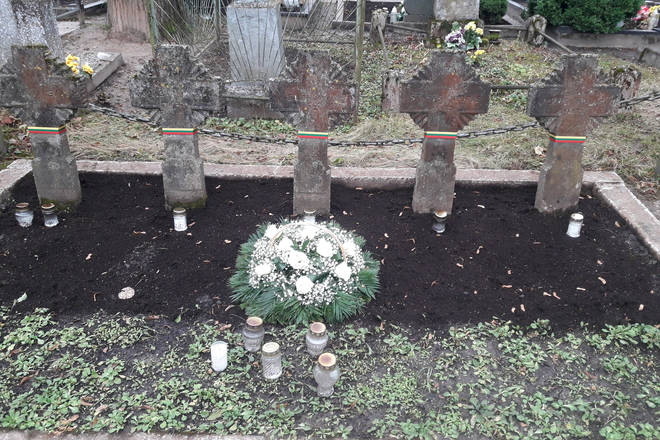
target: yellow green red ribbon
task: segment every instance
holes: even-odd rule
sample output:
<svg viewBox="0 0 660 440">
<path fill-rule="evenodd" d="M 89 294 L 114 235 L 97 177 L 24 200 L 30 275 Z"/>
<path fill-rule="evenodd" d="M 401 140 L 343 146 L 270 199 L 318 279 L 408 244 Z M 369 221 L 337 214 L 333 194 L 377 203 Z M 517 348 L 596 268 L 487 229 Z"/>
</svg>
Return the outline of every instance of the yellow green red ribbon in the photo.
<svg viewBox="0 0 660 440">
<path fill-rule="evenodd" d="M 583 136 L 559 136 L 551 134 L 550 135 L 550 141 L 558 143 L 584 143 L 587 137 Z"/>
<path fill-rule="evenodd" d="M 59 127 L 28 127 L 28 131 L 30 135 L 35 134 L 62 134 L 66 132 L 66 128 L 65 126 L 61 126 Z"/>
<path fill-rule="evenodd" d="M 193 135 L 197 133 L 197 129 L 195 128 L 162 128 L 162 134 L 165 135 Z"/>
<path fill-rule="evenodd" d="M 313 139 L 328 139 L 328 133 L 326 132 L 307 132 L 299 131 L 298 133 L 298 137 L 300 138 Z"/>
<path fill-rule="evenodd" d="M 442 132 L 430 131 L 426 131 L 424 132 L 424 136 L 425 138 L 434 139 L 456 139 L 457 137 L 457 132 Z"/>
</svg>

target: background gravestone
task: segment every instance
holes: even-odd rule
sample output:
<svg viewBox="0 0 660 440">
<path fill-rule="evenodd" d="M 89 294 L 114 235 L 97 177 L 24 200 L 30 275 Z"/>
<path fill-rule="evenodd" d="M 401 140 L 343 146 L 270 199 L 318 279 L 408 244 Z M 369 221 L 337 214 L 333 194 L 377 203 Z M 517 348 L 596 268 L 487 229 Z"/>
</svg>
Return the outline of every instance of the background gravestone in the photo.
<svg viewBox="0 0 660 440">
<path fill-rule="evenodd" d="M 166 158 L 162 166 L 165 197 L 165 204 L 168 209 L 176 207 L 194 208 L 205 205 L 206 195 L 203 162 L 199 155 L 197 125 L 203 122 L 210 112 L 223 109 L 226 103 L 222 98 L 222 87 L 220 79 L 210 76 L 202 64 L 194 60 L 189 47 L 176 45 L 157 46 L 154 57 L 133 80 L 130 86 L 132 105 L 139 107 L 160 109 L 159 119 L 162 127 Z"/>
<path fill-rule="evenodd" d="M 620 88 L 607 84 L 606 76 L 598 69 L 598 58 L 593 55 L 564 55 L 558 69 L 541 82 L 532 86 L 529 93 L 527 113 L 536 119 L 551 133 L 545 162 L 541 169 L 535 204 L 536 208 L 545 213 L 558 213 L 571 210 L 578 204 L 583 175 L 582 162 L 583 147 L 587 134 L 597 126 L 600 119 L 615 114 L 618 110 Z"/>
<path fill-rule="evenodd" d="M 421 158 L 417 168 L 412 207 L 415 213 L 428 213 L 440 210 L 451 212 L 453 201 L 456 168 L 454 164 L 454 154 L 457 132 L 470 122 L 478 114 L 487 112 L 490 95 L 490 86 L 482 82 L 472 67 L 468 66 L 463 53 L 444 51 L 433 51 L 427 64 L 423 66 L 411 80 L 401 82 L 399 89 L 399 110 L 410 114 L 412 118 L 425 131 Z"/>
<path fill-rule="evenodd" d="M 477 20 L 479 16 L 479 6 L 480 0 L 435 0 L 434 7 L 435 18 L 436 20 L 453 22 L 454 21 Z"/>
<path fill-rule="evenodd" d="M 11 58 L 11 46 L 16 45 L 46 45 L 54 56 L 60 58 L 64 57 L 63 49 L 56 22 L 51 0 L 0 0 L 0 68 Z"/>
<path fill-rule="evenodd" d="M 272 108 L 286 115 L 289 120 L 298 130 L 298 159 L 294 168 L 294 198 L 293 202 L 294 214 L 302 214 L 306 210 L 316 210 L 317 214 L 330 214 L 330 190 L 331 172 L 327 157 L 328 134 L 331 116 L 354 114 L 357 108 L 356 93 L 355 87 L 349 84 L 336 64 L 332 63 L 330 56 L 323 52 L 303 52 L 291 70 L 289 79 L 272 80 L 270 88 Z"/>
<path fill-rule="evenodd" d="M 11 108 L 16 116 L 28 125 L 34 158 L 32 162 L 33 174 L 39 199 L 42 203 L 53 202 L 60 209 L 68 210 L 76 207 L 82 198 L 76 163 L 70 152 L 65 125 L 79 108 L 86 105 L 87 92 L 84 77 L 74 74 L 66 65 L 51 58 L 47 46 L 13 46 L 12 51 L 12 61 L 4 65 L 0 70 L 0 106 Z"/>
</svg>

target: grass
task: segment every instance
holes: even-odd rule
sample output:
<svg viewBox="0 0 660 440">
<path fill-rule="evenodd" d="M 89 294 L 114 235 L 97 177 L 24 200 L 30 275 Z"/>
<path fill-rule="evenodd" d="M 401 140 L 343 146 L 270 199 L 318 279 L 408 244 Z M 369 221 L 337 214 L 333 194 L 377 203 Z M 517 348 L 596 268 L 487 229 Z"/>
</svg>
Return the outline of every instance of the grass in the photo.
<svg viewBox="0 0 660 440">
<path fill-rule="evenodd" d="M 284 373 L 276 382 L 261 377 L 259 356 L 243 349 L 239 330 L 217 322 L 173 322 L 162 318 L 94 315 L 75 322 L 57 321 L 45 308 L 22 316 L 5 308 L 0 311 L 0 428 L 31 429 L 53 432 L 118 432 L 179 431 L 224 434 L 264 434 L 283 437 L 347 438 L 358 437 L 420 439 L 484 437 L 514 439 L 657 439 L 660 435 L 660 329 L 647 325 L 609 326 L 602 331 L 585 327 L 563 335 L 554 335 L 548 321 L 538 321 L 523 329 L 501 320 L 440 330 L 408 329 L 384 322 L 374 327 L 355 324 L 329 327 L 330 340 L 329 351 L 335 352 L 342 375 L 331 398 L 317 398 L 312 374 L 313 360 L 304 350 L 304 327 L 267 327 L 266 340 L 275 340 L 283 347 Z M 221 374 L 210 370 L 209 346 L 217 339 L 229 342 L 229 367 Z"/>
</svg>

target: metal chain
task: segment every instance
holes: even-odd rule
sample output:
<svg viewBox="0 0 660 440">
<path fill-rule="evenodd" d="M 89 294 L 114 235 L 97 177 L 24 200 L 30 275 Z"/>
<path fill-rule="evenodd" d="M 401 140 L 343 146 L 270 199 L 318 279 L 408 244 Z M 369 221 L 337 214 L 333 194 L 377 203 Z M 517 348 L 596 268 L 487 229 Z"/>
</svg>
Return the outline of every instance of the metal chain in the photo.
<svg viewBox="0 0 660 440">
<path fill-rule="evenodd" d="M 199 128 L 198 133 L 215 137 L 264 143 L 291 144 L 298 144 L 298 139 L 288 139 L 228 132 L 204 128 Z M 364 146 L 406 145 L 416 143 L 420 143 L 424 140 L 420 138 L 409 138 L 405 139 L 395 139 L 364 141 L 329 141 L 328 145 L 341 147 Z M 513 132 L 517 132 L 541 126 L 538 122 L 533 122 L 514 125 L 513 126 L 461 133 L 457 135 L 458 138 L 465 139 L 471 139 L 482 136 L 496 135 Z M 133 122 L 146 123 L 157 128 L 158 124 L 147 118 L 124 114 L 105 107 L 100 107 L 90 103 L 87 108 L 92 111 L 104 114 L 108 116 L 121 118 Z M 619 108 L 628 108 L 646 101 L 654 101 L 660 99 L 660 89 L 646 96 L 634 98 L 620 102 Z"/>
</svg>

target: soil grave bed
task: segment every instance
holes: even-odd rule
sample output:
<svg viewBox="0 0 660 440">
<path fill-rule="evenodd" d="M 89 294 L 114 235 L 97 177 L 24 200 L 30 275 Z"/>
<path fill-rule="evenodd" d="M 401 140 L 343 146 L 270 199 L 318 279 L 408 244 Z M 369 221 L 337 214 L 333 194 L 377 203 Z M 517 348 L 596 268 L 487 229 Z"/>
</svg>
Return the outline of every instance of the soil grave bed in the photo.
<svg viewBox="0 0 660 440">
<path fill-rule="evenodd" d="M 444 235 L 433 234 L 429 215 L 414 215 L 410 208 L 413 188 L 385 191 L 361 190 L 332 185 L 332 210 L 334 221 L 366 238 L 366 246 L 381 262 L 381 291 L 356 320 L 368 325 L 384 322 L 439 329 L 449 325 L 490 321 L 495 317 L 525 326 L 539 319 L 548 319 L 556 333 L 580 328 L 581 321 L 597 327 L 629 323 L 656 324 L 660 302 L 660 280 L 656 261 L 619 216 L 591 195 L 584 193 L 578 209 L 586 219 L 580 238 L 566 236 L 567 217 L 542 215 L 533 208 L 535 187 L 457 187 L 453 212 Z M 174 232 L 171 213 L 164 211 L 161 176 L 80 173 L 84 201 L 75 213 L 60 215 L 60 225 L 45 229 L 40 212 L 36 212 L 32 228 L 20 228 L 14 220 L 12 203 L 5 204 L 0 217 L 0 281 L 3 293 L 0 304 L 9 306 L 25 292 L 28 299 L 15 305 L 14 311 L 25 312 L 44 306 L 57 315 L 85 315 L 99 312 L 194 318 L 209 318 L 239 326 L 245 316 L 232 303 L 227 282 L 233 271 L 238 248 L 260 224 L 284 218 L 292 213 L 291 180 L 232 181 L 207 177 L 208 202 L 206 208 L 188 212 L 189 231 Z M 30 174 L 16 185 L 11 201 L 39 204 Z M 125 287 L 133 287 L 137 294 L 130 300 L 119 300 L 118 293 Z"/>
</svg>

